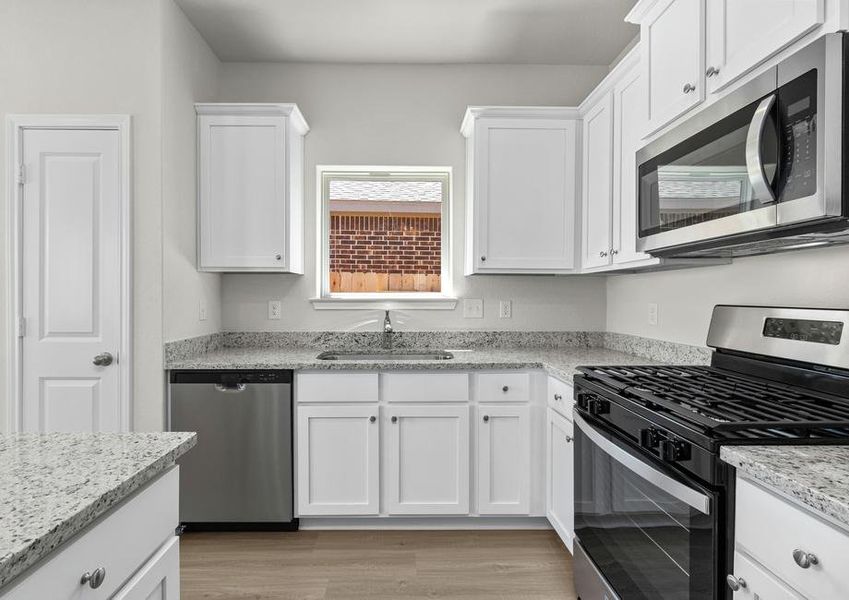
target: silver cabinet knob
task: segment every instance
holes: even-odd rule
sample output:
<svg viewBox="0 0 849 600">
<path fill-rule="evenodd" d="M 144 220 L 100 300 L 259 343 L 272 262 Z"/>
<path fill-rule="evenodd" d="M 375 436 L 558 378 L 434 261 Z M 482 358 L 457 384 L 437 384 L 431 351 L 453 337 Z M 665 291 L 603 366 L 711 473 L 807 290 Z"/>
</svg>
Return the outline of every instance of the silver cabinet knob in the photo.
<svg viewBox="0 0 849 600">
<path fill-rule="evenodd" d="M 806 552 L 797 548 L 792 553 L 794 560 L 799 567 L 806 569 L 813 565 L 817 565 L 819 562 L 818 558 L 815 554 Z"/>
<path fill-rule="evenodd" d="M 89 585 L 92 589 L 96 589 L 100 587 L 104 581 L 106 576 L 106 571 L 104 567 L 100 567 L 91 572 L 87 572 L 82 575 L 80 582 L 83 585 Z"/>
<path fill-rule="evenodd" d="M 485 262 L 486 260 L 486 256 L 481 256 L 480 258 L 481 262 Z"/>
<path fill-rule="evenodd" d="M 279 261 L 282 260 L 282 254 L 279 253 L 275 255 L 275 259 Z"/>
<path fill-rule="evenodd" d="M 391 418 L 391 422 L 396 424 L 398 419 L 397 416 L 392 416 Z"/>
<path fill-rule="evenodd" d="M 618 254 L 620 252 L 616 249 L 611 249 L 610 253 L 614 256 Z"/>
<path fill-rule="evenodd" d="M 374 423 L 376 421 L 376 417 L 374 416 L 370 416 L 369 418 L 369 422 L 372 423 Z"/>
<path fill-rule="evenodd" d="M 97 355 L 93 358 L 92 363 L 97 366 L 108 366 L 112 364 L 114 360 L 114 358 L 112 354 L 108 352 L 104 352 Z"/>
<path fill-rule="evenodd" d="M 603 250 L 599 252 L 599 256 L 602 257 L 602 258 L 607 256 L 608 254 L 608 252 Z"/>
<path fill-rule="evenodd" d="M 558 394 L 554 394 L 554 400 L 557 401 L 561 401 L 562 399 L 562 395 Z"/>
<path fill-rule="evenodd" d="M 710 78 L 719 74 L 720 70 L 717 68 L 713 66 L 709 66 L 706 71 L 705 73 L 706 77 Z"/>
<path fill-rule="evenodd" d="M 746 581 L 742 578 L 735 577 L 733 574 L 728 574 L 726 578 L 727 584 L 731 590 L 735 592 L 747 587 Z"/>
<path fill-rule="evenodd" d="M 566 435 L 565 436 L 566 442 L 569 443 L 573 441 L 573 440 L 572 436 Z"/>
<path fill-rule="evenodd" d="M 483 417 L 483 421 L 485 422 L 489 422 L 490 418 L 488 415 L 484 415 Z"/>
<path fill-rule="evenodd" d="M 687 94 L 692 92 L 696 90 L 695 86 L 689 83 L 685 83 L 683 87 L 683 93 Z"/>
<path fill-rule="evenodd" d="M 509 386 L 505 385 L 502 388 L 502 392 L 506 392 L 505 393 L 509 391 Z"/>
</svg>

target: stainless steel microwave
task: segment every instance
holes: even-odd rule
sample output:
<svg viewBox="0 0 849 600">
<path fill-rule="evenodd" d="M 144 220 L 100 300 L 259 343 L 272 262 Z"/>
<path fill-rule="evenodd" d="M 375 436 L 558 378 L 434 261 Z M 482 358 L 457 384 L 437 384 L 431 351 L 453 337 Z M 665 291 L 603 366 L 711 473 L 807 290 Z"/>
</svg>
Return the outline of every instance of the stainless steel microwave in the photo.
<svg viewBox="0 0 849 600">
<path fill-rule="evenodd" d="M 847 68 L 849 61 L 849 34 L 837 33 L 825 35 L 641 149 L 637 154 L 638 179 L 637 250 L 668 257 L 704 257 L 760 254 L 782 250 L 849 242 L 849 204 L 846 196 L 849 153 L 847 129 Z"/>
</svg>

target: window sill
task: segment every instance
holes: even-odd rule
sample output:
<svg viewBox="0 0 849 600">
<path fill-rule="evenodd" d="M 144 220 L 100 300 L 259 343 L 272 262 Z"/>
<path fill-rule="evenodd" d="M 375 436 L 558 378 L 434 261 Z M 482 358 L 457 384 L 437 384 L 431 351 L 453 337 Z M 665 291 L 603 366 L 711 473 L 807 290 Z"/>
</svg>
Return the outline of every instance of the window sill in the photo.
<svg viewBox="0 0 849 600">
<path fill-rule="evenodd" d="M 355 293 L 357 294 L 344 294 L 322 297 L 311 298 L 310 300 L 315 310 L 373 310 L 377 309 L 386 310 L 453 310 L 457 303 L 457 298 L 435 294 L 382 294 L 378 295 Z"/>
</svg>

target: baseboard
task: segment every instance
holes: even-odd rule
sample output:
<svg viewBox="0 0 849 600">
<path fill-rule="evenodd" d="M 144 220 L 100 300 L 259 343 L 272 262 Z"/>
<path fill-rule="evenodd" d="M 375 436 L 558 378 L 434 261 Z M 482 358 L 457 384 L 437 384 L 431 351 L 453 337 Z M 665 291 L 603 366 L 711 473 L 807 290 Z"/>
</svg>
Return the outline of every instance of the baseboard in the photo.
<svg viewBox="0 0 849 600">
<path fill-rule="evenodd" d="M 413 517 L 301 517 L 299 526 L 300 530 L 539 530 L 552 529 L 547 518 L 542 517 Z"/>
</svg>

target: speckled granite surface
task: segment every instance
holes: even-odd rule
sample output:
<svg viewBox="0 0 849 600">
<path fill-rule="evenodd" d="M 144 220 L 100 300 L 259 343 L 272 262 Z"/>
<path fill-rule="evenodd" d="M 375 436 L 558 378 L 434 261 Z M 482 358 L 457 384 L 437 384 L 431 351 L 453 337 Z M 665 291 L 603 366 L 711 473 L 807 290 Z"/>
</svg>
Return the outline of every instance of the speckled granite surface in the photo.
<svg viewBox="0 0 849 600">
<path fill-rule="evenodd" d="M 197 443 L 195 433 L 65 434 L 0 434 L 0 588 L 56 549 L 169 466 Z"/>
<path fill-rule="evenodd" d="M 721 458 L 752 479 L 783 492 L 849 528 L 849 446 L 726 446 L 721 448 Z"/>
<path fill-rule="evenodd" d="M 464 350 L 451 350 L 454 354 L 454 360 L 440 360 L 323 361 L 316 358 L 321 349 L 224 348 L 190 358 L 172 361 L 165 367 L 169 369 L 258 369 L 329 370 L 468 370 L 541 369 L 558 378 L 570 380 L 579 365 L 632 364 L 645 364 L 653 361 L 630 354 L 598 348 L 520 349 Z"/>
</svg>

